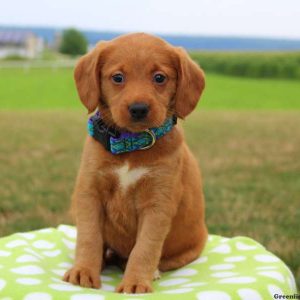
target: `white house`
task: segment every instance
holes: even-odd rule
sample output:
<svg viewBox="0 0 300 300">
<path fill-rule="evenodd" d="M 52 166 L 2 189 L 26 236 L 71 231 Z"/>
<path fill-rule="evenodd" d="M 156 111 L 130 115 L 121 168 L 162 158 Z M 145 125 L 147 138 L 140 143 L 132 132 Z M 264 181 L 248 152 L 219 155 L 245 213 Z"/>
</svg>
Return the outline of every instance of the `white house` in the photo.
<svg viewBox="0 0 300 300">
<path fill-rule="evenodd" d="M 35 35 L 34 33 L 25 31 L 1 30 L 0 31 L 0 59 L 8 56 L 15 55 L 24 57 L 29 58 L 34 58 L 38 56 L 42 51 L 44 47 L 44 43 L 42 39 Z"/>
</svg>

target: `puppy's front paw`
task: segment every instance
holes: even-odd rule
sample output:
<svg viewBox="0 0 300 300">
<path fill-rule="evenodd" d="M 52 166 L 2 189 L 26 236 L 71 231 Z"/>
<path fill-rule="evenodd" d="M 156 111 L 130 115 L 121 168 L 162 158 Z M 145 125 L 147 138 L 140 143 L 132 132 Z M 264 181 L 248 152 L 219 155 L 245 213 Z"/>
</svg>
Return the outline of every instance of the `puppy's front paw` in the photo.
<svg viewBox="0 0 300 300">
<path fill-rule="evenodd" d="M 99 272 L 96 271 L 88 268 L 76 266 L 75 266 L 66 272 L 63 278 L 64 281 L 69 282 L 75 285 L 79 285 L 83 287 L 90 288 L 100 288 L 101 284 L 100 279 Z"/>
<path fill-rule="evenodd" d="M 133 294 L 145 293 L 149 293 L 153 291 L 151 286 L 151 282 L 150 281 L 142 280 L 126 280 L 125 277 L 116 289 L 116 292 L 120 293 Z"/>
</svg>

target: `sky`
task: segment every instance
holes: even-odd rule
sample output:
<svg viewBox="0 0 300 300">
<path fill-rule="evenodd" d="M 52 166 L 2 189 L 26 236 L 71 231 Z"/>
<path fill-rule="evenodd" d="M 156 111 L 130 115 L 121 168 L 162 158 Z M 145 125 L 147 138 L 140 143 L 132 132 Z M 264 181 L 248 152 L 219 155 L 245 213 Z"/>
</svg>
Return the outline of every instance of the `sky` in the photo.
<svg viewBox="0 0 300 300">
<path fill-rule="evenodd" d="M 23 25 L 48 26 L 61 28 L 74 27 L 81 29 L 86 29 L 124 32 L 143 31 L 151 33 L 227 36 L 263 37 L 300 39 L 300 0 L 104 0 L 0 0 L 0 25 Z"/>
</svg>

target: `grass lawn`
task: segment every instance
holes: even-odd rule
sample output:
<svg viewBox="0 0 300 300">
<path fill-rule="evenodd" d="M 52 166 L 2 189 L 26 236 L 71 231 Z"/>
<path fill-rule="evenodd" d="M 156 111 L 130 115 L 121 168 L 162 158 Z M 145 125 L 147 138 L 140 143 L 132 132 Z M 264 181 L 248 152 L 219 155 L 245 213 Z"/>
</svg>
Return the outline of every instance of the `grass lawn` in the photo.
<svg viewBox="0 0 300 300">
<path fill-rule="evenodd" d="M 227 236 L 243 235 L 256 239 L 281 258 L 290 266 L 297 278 L 298 286 L 300 282 L 300 204 L 299 200 L 300 190 L 300 123 L 299 112 L 235 111 L 220 111 L 204 110 L 195 112 L 184 124 L 186 131 L 187 140 L 198 160 L 203 173 L 206 199 L 207 221 L 211 233 Z M 1 142 L 0 147 L 0 193 L 1 197 L 0 214 L 0 237 L 17 231 L 23 231 L 70 222 L 68 214 L 69 200 L 79 163 L 80 155 L 85 134 L 86 114 L 82 111 L 73 110 L 29 111 L 0 111 Z M 28 97 L 19 93 L 18 100 Z"/>
<path fill-rule="evenodd" d="M 78 108 L 82 108 L 80 101 L 76 100 L 77 96 L 73 79 L 73 73 L 72 69 L 33 69 L 29 70 L 15 69 L 0 69 L 0 109 L 34 109 L 39 108 L 43 109 Z M 208 73 L 206 77 L 207 86 L 201 104 L 201 108 L 208 109 L 287 109 L 300 109 L 300 83 L 296 80 L 274 79 L 258 79 L 231 77 L 213 74 Z"/>
</svg>

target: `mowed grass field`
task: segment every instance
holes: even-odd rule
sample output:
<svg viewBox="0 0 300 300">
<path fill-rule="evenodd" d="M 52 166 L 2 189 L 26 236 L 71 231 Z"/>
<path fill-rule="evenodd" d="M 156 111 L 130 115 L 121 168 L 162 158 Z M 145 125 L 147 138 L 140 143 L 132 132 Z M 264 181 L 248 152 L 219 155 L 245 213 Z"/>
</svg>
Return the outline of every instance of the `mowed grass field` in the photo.
<svg viewBox="0 0 300 300">
<path fill-rule="evenodd" d="M 199 107 L 203 109 L 263 109 L 267 110 L 290 109 L 300 109 L 300 80 L 248 78 L 232 77 L 208 73 L 206 75 L 206 89 Z M 82 108 L 80 101 L 76 101 L 77 96 L 73 79 L 73 70 L 69 68 L 63 69 L 0 69 L 0 109 L 43 109 Z"/>
<path fill-rule="evenodd" d="M 204 97 L 197 110 L 184 123 L 187 141 L 198 160 L 203 174 L 206 200 L 207 221 L 210 233 L 228 236 L 244 235 L 254 238 L 280 257 L 290 266 L 300 285 L 300 109 L 300 99 L 299 82 L 284 80 L 242 79 L 211 74 L 207 74 L 207 87 Z M 68 211 L 72 189 L 79 165 L 80 156 L 85 135 L 87 116 L 76 95 L 72 77 L 72 71 L 68 69 L 48 70 L 0 70 L 0 182 L 0 237 L 18 231 L 24 231 L 71 222 Z"/>
</svg>

